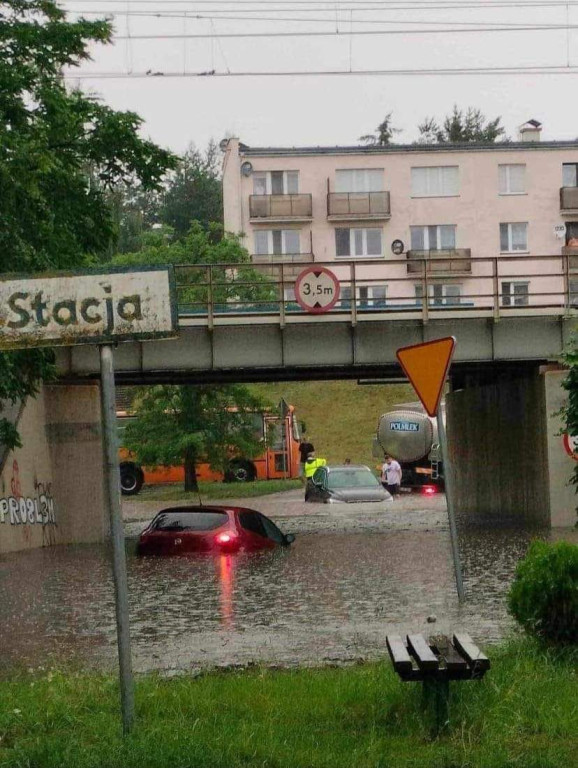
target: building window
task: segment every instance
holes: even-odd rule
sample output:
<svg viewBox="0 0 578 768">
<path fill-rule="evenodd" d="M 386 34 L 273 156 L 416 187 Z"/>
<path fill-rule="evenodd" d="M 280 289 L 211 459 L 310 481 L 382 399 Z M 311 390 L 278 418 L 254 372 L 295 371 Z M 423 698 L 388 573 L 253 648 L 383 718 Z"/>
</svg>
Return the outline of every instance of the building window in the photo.
<svg viewBox="0 0 578 768">
<path fill-rule="evenodd" d="M 377 257 L 382 255 L 382 230 L 378 228 L 337 228 L 335 231 L 336 247 L 336 257 Z"/>
<path fill-rule="evenodd" d="M 361 308 L 377 308 L 385 306 L 387 285 L 373 285 L 371 286 L 360 286 L 358 290 Z"/>
<path fill-rule="evenodd" d="M 459 193 L 459 166 L 433 166 L 431 167 L 415 167 L 411 168 L 411 195 L 414 197 L 428 197 L 457 196 Z"/>
<path fill-rule="evenodd" d="M 359 286 L 356 288 L 358 307 L 362 309 L 367 308 L 384 308 L 386 304 L 387 285 L 372 285 L 370 286 Z M 351 305 L 352 291 L 351 286 L 342 286 L 340 293 L 340 309 L 350 309 Z"/>
<path fill-rule="evenodd" d="M 567 222 L 566 224 L 565 245 L 571 247 L 578 248 L 578 222 Z"/>
<path fill-rule="evenodd" d="M 563 171 L 563 180 L 562 187 L 578 187 L 578 163 L 564 163 L 562 167 Z"/>
<path fill-rule="evenodd" d="M 502 306 L 528 306 L 529 281 L 517 281 L 511 282 L 501 282 L 501 290 Z"/>
<path fill-rule="evenodd" d="M 411 239 L 411 250 L 419 250 L 417 251 L 448 249 L 453 250 L 456 246 L 456 225 L 433 225 L 431 226 L 414 226 L 410 227 Z"/>
<path fill-rule="evenodd" d="M 510 195 L 525 194 L 526 190 L 526 164 L 504 164 L 498 166 L 499 186 L 499 194 L 504 195 Z"/>
<path fill-rule="evenodd" d="M 265 172 L 257 172 L 253 174 L 253 194 L 258 195 L 267 195 L 298 194 L 298 179 L 299 175 L 298 171 L 269 171 Z"/>
<path fill-rule="evenodd" d="M 295 290 L 294 286 L 285 287 L 284 288 L 284 298 L 285 302 L 292 303 L 296 303 L 296 299 Z"/>
<path fill-rule="evenodd" d="M 383 181 L 384 174 L 383 169 L 349 169 L 345 170 L 337 170 L 335 180 L 335 191 L 338 193 L 351 193 L 364 192 L 383 191 L 384 186 Z"/>
<path fill-rule="evenodd" d="M 436 283 L 428 286 L 429 297 L 428 306 L 455 306 L 460 304 L 461 296 L 461 285 L 452 283 L 450 284 L 440 284 Z M 421 307 L 423 303 L 423 284 L 415 284 L 414 288 L 415 290 L 416 303 Z"/>
<path fill-rule="evenodd" d="M 528 223 L 500 223 L 500 252 L 507 252 L 528 251 L 528 237 L 527 239 Z"/>
<path fill-rule="evenodd" d="M 300 254 L 300 231 L 295 229 L 288 230 L 255 230 L 255 255 L 267 255 L 272 254 L 277 255 L 296 254 Z"/>
</svg>

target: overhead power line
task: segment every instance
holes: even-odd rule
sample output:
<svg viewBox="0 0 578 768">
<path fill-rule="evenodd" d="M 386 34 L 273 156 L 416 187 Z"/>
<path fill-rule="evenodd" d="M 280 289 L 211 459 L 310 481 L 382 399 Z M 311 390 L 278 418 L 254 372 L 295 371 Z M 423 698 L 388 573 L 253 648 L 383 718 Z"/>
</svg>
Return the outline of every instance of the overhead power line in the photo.
<svg viewBox="0 0 578 768">
<path fill-rule="evenodd" d="M 155 71 L 151 69 L 144 72 L 80 72 L 76 75 L 69 71 L 65 75 L 66 80 L 93 80 L 142 78 L 147 79 L 186 78 L 252 78 L 330 76 L 441 76 L 472 75 L 559 75 L 578 74 L 578 66 L 569 67 L 558 65 L 546 66 L 535 65 L 509 67 L 485 67 L 442 69 L 405 69 L 345 70 L 263 71 L 247 71 L 229 72 L 207 71 L 197 72 Z"/>
<path fill-rule="evenodd" d="M 261 32 L 251 32 L 187 33 L 168 34 L 114 35 L 115 40 L 158 40 L 185 39 L 246 38 L 331 37 L 400 35 L 432 34 L 502 32 L 541 31 L 550 31 L 574 29 L 578 29 L 578 24 L 570 25 L 558 24 L 556 25 L 533 25 L 519 26 L 514 28 L 502 26 L 471 28 L 444 28 L 422 29 L 353 30 Z"/>
</svg>

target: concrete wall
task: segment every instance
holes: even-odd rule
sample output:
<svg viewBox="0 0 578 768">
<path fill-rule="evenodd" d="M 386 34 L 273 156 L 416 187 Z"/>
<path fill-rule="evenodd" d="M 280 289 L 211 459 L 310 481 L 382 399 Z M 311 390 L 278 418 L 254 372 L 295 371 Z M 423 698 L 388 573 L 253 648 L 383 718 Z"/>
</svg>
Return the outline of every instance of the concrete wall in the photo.
<svg viewBox="0 0 578 768">
<path fill-rule="evenodd" d="M 103 458 L 101 436 L 101 419 L 99 389 L 98 384 L 78 386 L 46 386 L 46 434 L 51 460 L 54 484 L 59 500 L 59 524 L 61 528 L 61 543 L 72 543 L 102 541 L 107 531 L 103 478 Z"/>
<path fill-rule="evenodd" d="M 447 398 L 448 432 L 456 489 L 456 512 L 462 522 L 472 524 L 500 524 L 511 522 L 532 525 L 571 526 L 576 522 L 576 499 L 568 483 L 573 467 L 571 458 L 564 455 L 562 438 L 558 434 L 561 424 L 555 413 L 563 403 L 563 391 L 560 385 L 564 372 L 540 374 L 536 371 L 534 375 L 511 381 L 501 381 L 485 386 L 474 387 L 451 393 Z"/>
<path fill-rule="evenodd" d="M 45 386 L 36 398 L 29 398 L 22 410 L 18 425 L 23 447 L 7 453 L 0 469 L 0 553 L 60 544 L 101 541 L 106 532 L 102 477 L 103 462 L 100 435 L 100 418 L 98 386 Z"/>
</svg>

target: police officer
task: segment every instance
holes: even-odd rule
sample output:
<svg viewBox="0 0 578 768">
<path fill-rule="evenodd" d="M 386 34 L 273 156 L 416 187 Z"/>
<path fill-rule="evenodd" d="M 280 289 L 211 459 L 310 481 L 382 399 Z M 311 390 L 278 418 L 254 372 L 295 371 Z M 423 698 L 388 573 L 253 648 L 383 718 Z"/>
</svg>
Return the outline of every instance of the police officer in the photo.
<svg viewBox="0 0 578 768">
<path fill-rule="evenodd" d="M 326 459 L 316 458 L 314 451 L 308 454 L 305 464 L 304 471 L 306 481 L 305 500 L 307 500 L 308 494 L 308 487 L 312 482 L 312 478 L 316 470 L 321 467 L 326 465 Z"/>
</svg>

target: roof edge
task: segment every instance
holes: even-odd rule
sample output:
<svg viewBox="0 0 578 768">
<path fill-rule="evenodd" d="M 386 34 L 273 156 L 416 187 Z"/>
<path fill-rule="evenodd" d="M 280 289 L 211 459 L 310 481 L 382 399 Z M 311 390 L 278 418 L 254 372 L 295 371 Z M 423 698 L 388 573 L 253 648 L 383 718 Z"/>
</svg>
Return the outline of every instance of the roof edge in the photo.
<svg viewBox="0 0 578 768">
<path fill-rule="evenodd" d="M 469 143 L 451 144 L 404 144 L 381 146 L 332 146 L 276 147 L 250 147 L 246 145 L 241 145 L 240 154 L 244 156 L 296 156 L 319 155 L 375 155 L 410 153 L 448 152 L 540 150 L 563 149 L 578 149 L 578 139 L 568 140 L 525 142 Z"/>
</svg>

